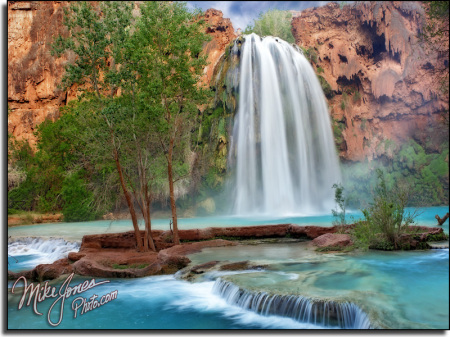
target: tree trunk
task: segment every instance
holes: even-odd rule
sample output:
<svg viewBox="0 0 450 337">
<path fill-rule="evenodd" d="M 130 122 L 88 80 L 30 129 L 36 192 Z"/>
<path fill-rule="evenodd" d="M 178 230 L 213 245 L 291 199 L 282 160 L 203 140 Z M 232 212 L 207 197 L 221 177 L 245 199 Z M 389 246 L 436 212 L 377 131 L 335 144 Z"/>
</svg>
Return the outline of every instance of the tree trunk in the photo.
<svg viewBox="0 0 450 337">
<path fill-rule="evenodd" d="M 125 184 L 122 169 L 120 164 L 118 152 L 116 148 L 114 139 L 113 130 L 110 128 L 112 144 L 113 144 L 114 159 L 116 164 L 116 167 L 118 172 L 121 185 L 123 191 L 127 202 L 132 219 L 138 251 L 141 252 L 143 251 L 142 239 L 140 233 L 137 221 L 136 213 L 133 204 L 128 190 Z"/>
<path fill-rule="evenodd" d="M 146 238 L 145 239 L 147 242 L 151 250 L 156 251 L 156 248 L 152 237 L 151 230 L 151 226 L 150 205 L 150 197 L 149 199 L 147 188 L 145 188 L 144 194 L 146 199 L 142 201 L 143 205 L 143 209 L 145 225 Z"/>
<path fill-rule="evenodd" d="M 118 159 L 117 151 L 116 149 L 114 150 L 115 154 L 115 159 L 118 172 L 122 188 L 127 202 L 132 219 L 133 226 L 134 228 L 138 251 L 142 252 L 143 250 L 142 239 L 140 233 L 140 232 L 137 221 L 136 213 L 130 196 L 125 184 L 122 171 L 119 160 Z"/>
<path fill-rule="evenodd" d="M 178 232 L 177 220 L 176 207 L 174 193 L 174 185 L 172 165 L 172 159 L 174 139 L 171 139 L 170 142 L 167 159 L 168 165 L 168 178 L 169 182 L 170 200 L 171 208 L 172 212 L 173 228 L 173 243 L 179 246 L 180 242 Z"/>
<path fill-rule="evenodd" d="M 444 224 L 445 222 L 449 217 L 449 213 L 446 213 L 442 219 L 437 215 L 434 217 L 437 219 L 438 223 L 439 226 L 440 224 L 440 226 Z"/>
</svg>

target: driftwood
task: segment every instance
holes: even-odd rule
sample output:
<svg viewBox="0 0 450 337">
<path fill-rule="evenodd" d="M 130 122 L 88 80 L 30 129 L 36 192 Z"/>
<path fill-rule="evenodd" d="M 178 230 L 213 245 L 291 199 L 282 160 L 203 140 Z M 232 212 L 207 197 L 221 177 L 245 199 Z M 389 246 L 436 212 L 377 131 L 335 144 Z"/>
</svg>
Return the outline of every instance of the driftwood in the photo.
<svg viewBox="0 0 450 337">
<path fill-rule="evenodd" d="M 443 225 L 445 222 L 449 217 L 449 213 L 446 213 L 442 219 L 438 216 L 440 215 L 436 215 L 435 218 L 437 219 L 438 223 L 438 225 Z"/>
</svg>

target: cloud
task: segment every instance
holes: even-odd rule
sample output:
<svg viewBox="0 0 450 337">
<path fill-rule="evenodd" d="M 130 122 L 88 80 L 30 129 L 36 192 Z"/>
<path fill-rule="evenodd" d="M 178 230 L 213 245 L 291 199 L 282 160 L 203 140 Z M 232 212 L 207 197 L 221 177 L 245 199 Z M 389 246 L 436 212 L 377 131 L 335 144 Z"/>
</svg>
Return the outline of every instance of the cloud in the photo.
<svg viewBox="0 0 450 337">
<path fill-rule="evenodd" d="M 313 7 L 317 7 L 325 5 L 329 1 L 188 1 L 188 6 L 192 8 L 194 7 L 198 7 L 204 10 L 212 8 L 222 11 L 225 18 L 230 18 L 232 22 L 234 29 L 240 28 L 245 29 L 249 24 L 253 24 L 253 21 L 258 18 L 259 14 L 267 11 L 271 9 L 288 10 L 302 10 Z"/>
</svg>

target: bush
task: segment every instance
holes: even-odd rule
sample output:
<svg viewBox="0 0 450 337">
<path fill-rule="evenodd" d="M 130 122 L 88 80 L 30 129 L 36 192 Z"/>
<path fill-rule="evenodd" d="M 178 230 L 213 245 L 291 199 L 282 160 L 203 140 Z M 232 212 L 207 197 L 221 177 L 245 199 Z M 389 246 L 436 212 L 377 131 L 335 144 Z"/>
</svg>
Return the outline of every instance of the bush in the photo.
<svg viewBox="0 0 450 337">
<path fill-rule="evenodd" d="M 404 212 L 408 201 L 408 187 L 395 185 L 392 189 L 388 189 L 383 171 L 377 169 L 378 184 L 375 189 L 375 194 L 373 202 L 368 208 L 362 210 L 365 219 L 357 222 L 353 232 L 357 245 L 365 249 L 370 248 L 386 250 L 400 249 L 399 240 L 400 236 L 408 231 L 410 225 L 414 223 L 414 220 L 418 215 L 417 211 L 409 212 Z"/>
<path fill-rule="evenodd" d="M 332 209 L 332 214 L 337 219 L 333 221 L 333 225 L 338 226 L 342 226 L 346 225 L 346 211 L 347 201 L 345 197 L 344 196 L 344 187 L 340 184 L 333 184 L 332 188 L 336 189 L 335 190 L 335 195 L 336 209 Z"/>
</svg>

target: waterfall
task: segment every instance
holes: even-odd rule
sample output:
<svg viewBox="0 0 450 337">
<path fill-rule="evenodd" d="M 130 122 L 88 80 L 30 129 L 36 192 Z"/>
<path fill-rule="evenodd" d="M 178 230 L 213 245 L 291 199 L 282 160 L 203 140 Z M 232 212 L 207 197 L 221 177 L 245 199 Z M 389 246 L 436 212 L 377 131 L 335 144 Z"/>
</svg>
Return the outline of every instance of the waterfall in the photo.
<svg viewBox="0 0 450 337">
<path fill-rule="evenodd" d="M 340 172 L 326 100 L 319 82 L 311 65 L 299 50 L 279 38 L 271 37 L 260 38 L 255 33 L 244 37 L 240 53 L 237 111 L 234 120 L 229 162 L 234 166 L 234 213 L 239 214 L 264 213 L 269 214 L 311 214 L 323 211 L 329 212 L 333 205 L 333 192 L 332 185 L 340 181 Z"/>
<path fill-rule="evenodd" d="M 265 292 L 254 292 L 242 289 L 230 282 L 218 278 L 214 284 L 213 291 L 223 297 L 229 303 L 265 316 L 272 315 L 276 315 L 291 318 L 300 322 L 312 324 L 330 328 L 355 329 L 370 329 L 371 325 L 368 317 L 355 303 L 317 300 L 313 300 L 297 295 L 283 295 L 269 294 Z"/>
<path fill-rule="evenodd" d="M 72 242 L 59 238 L 36 238 L 24 237 L 26 238 L 8 239 L 8 256 L 15 257 L 13 256 L 32 255 L 34 259 L 27 261 L 26 265 L 31 268 L 39 264 L 50 263 L 62 258 L 67 257 L 69 252 L 77 252 L 80 247 L 80 242 Z M 18 263 L 13 258 L 9 267 L 14 268 L 14 265 Z"/>
</svg>

